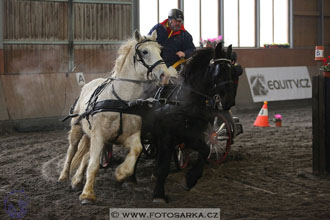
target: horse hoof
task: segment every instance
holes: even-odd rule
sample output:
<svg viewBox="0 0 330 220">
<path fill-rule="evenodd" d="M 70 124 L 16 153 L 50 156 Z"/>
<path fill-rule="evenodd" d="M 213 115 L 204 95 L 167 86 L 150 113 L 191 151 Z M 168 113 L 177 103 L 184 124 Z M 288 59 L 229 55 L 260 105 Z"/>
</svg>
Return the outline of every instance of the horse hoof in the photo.
<svg viewBox="0 0 330 220">
<path fill-rule="evenodd" d="M 63 177 L 59 177 L 57 181 L 58 183 L 67 182 L 65 181 L 69 178 Z"/>
<path fill-rule="evenodd" d="M 90 199 L 83 199 L 81 202 L 82 205 L 85 205 L 94 204 L 94 201 Z"/>
<path fill-rule="evenodd" d="M 82 190 L 83 186 L 83 184 L 79 184 L 75 185 L 71 185 L 70 189 L 73 191 L 78 191 Z"/>
<path fill-rule="evenodd" d="M 153 203 L 166 204 L 167 203 L 166 199 L 162 198 L 154 198 L 153 201 Z"/>
</svg>

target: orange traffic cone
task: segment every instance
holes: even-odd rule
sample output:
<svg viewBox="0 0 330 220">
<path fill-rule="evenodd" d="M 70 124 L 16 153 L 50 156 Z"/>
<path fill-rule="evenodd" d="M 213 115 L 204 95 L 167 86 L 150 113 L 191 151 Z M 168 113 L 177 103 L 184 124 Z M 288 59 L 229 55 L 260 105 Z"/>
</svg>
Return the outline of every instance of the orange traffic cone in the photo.
<svg viewBox="0 0 330 220">
<path fill-rule="evenodd" d="M 270 125 L 269 126 L 268 114 L 268 110 L 267 101 L 264 101 L 264 103 L 254 123 L 254 126 L 261 127 L 269 127 Z"/>
</svg>

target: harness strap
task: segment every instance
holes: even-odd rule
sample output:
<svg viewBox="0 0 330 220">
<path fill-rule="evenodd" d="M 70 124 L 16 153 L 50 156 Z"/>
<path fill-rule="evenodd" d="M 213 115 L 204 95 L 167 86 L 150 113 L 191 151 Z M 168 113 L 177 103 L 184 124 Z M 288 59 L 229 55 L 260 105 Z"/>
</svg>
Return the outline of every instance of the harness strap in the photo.
<svg viewBox="0 0 330 220">
<path fill-rule="evenodd" d="M 122 112 L 120 112 L 120 125 L 117 135 L 114 139 L 113 142 L 117 141 L 117 140 L 120 136 L 121 135 L 123 134 L 123 122 L 122 124 L 123 121 L 122 116 Z"/>
<path fill-rule="evenodd" d="M 149 80 L 135 80 L 131 79 L 119 78 L 110 78 L 113 80 L 117 81 L 121 81 L 130 82 L 138 84 L 150 84 L 155 82 L 156 81 L 155 79 Z"/>
<path fill-rule="evenodd" d="M 223 82 L 217 85 L 214 89 L 218 89 L 226 85 L 227 84 L 234 84 L 234 82 L 232 81 L 227 81 Z"/>
<path fill-rule="evenodd" d="M 73 112 L 79 98 L 80 97 L 78 97 L 70 108 L 69 115 L 68 115 L 64 118 L 61 120 L 63 122 L 70 118 L 78 116 L 80 114 L 73 114 Z"/>
<path fill-rule="evenodd" d="M 112 85 L 112 94 L 120 101 L 126 104 L 127 104 L 124 100 L 120 98 L 118 94 L 116 92 L 113 83 Z"/>
<path fill-rule="evenodd" d="M 147 74 L 148 77 L 149 75 L 149 73 L 153 71 L 152 70 L 158 65 L 161 64 L 165 64 L 164 60 L 158 60 L 158 61 L 153 64 L 154 65 L 149 66 Z"/>
</svg>

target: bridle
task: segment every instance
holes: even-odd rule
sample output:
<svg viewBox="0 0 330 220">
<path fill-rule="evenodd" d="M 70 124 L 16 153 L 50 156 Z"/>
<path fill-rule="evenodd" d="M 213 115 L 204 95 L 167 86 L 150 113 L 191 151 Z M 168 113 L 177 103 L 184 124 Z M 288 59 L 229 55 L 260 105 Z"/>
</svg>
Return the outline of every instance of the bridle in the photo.
<svg viewBox="0 0 330 220">
<path fill-rule="evenodd" d="M 228 63 L 231 69 L 232 67 L 231 60 L 229 59 L 223 58 L 220 58 L 216 59 L 211 59 L 209 63 L 209 67 L 217 66 L 215 65 L 220 65 L 222 63 Z M 204 97 L 208 99 L 213 99 L 213 98 L 206 94 L 191 88 L 189 89 L 194 93 Z M 226 85 L 226 84 L 230 84 L 234 82 L 231 80 L 227 80 L 229 81 L 225 81 L 218 84 L 213 88 L 215 90 L 220 88 Z"/>
<path fill-rule="evenodd" d="M 214 66 L 214 67 L 223 63 L 227 63 L 230 68 L 232 68 L 232 61 L 231 59 L 223 58 L 220 58 L 216 59 L 211 59 L 210 64 L 209 62 L 209 66 Z M 217 89 L 223 87 L 224 85 L 233 83 L 233 81 L 232 80 L 229 80 L 222 82 L 216 85 L 214 89 Z"/>
<path fill-rule="evenodd" d="M 136 44 L 135 47 L 135 53 L 133 57 L 134 59 L 134 67 L 136 62 L 136 61 L 141 62 L 143 66 L 145 66 L 146 67 L 148 71 L 147 72 L 147 78 L 149 78 L 149 75 L 156 66 L 160 64 L 165 64 L 164 60 L 161 60 L 163 59 L 157 61 L 153 64 L 152 65 L 148 65 L 144 60 L 139 49 L 139 48 L 143 43 L 150 42 L 154 42 L 158 43 L 156 41 L 148 39 L 144 38 L 146 39 L 144 39 Z"/>
</svg>

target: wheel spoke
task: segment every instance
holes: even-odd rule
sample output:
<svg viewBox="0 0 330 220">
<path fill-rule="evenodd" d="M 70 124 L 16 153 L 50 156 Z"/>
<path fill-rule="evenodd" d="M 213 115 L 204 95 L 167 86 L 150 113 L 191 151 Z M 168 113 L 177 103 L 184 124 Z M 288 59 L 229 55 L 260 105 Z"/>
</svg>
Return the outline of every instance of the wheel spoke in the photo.
<svg viewBox="0 0 330 220">
<path fill-rule="evenodd" d="M 218 136 L 217 139 L 219 141 L 224 141 L 229 140 L 229 137 L 227 136 Z"/>
<path fill-rule="evenodd" d="M 225 123 L 222 123 L 221 125 L 216 132 L 217 134 L 221 134 L 219 133 L 224 129 L 225 125 Z"/>
<path fill-rule="evenodd" d="M 217 143 L 216 148 L 222 150 L 220 151 L 225 151 L 225 145 L 219 144 L 218 145 Z"/>
<path fill-rule="evenodd" d="M 210 144 L 210 152 L 208 156 L 208 158 L 210 158 L 213 151 L 213 144 Z"/>
<path fill-rule="evenodd" d="M 214 117 L 213 124 L 212 121 L 209 125 L 209 128 L 207 129 L 207 133 L 205 133 L 205 142 L 209 145 L 210 149 L 209 156 L 208 154 L 208 159 L 212 162 L 218 164 L 224 161 L 229 152 L 231 143 L 231 130 L 232 128 L 226 118 L 226 112 L 222 113 L 221 111 L 218 113 L 216 112 L 213 117 Z"/>
<path fill-rule="evenodd" d="M 217 115 L 214 119 L 213 126 L 214 131 L 215 130 L 217 125 L 218 119 Z"/>
</svg>

